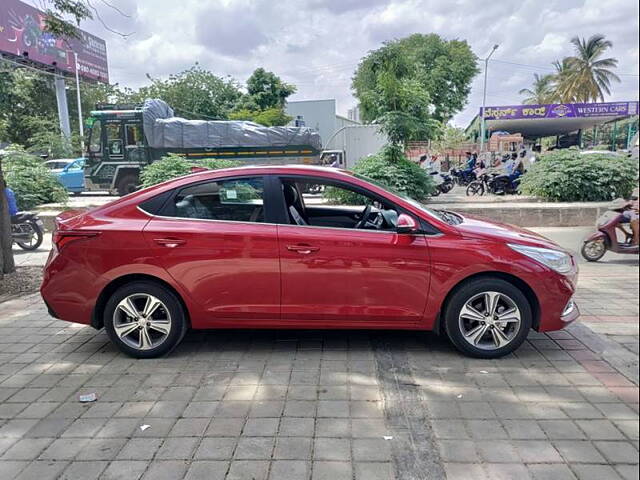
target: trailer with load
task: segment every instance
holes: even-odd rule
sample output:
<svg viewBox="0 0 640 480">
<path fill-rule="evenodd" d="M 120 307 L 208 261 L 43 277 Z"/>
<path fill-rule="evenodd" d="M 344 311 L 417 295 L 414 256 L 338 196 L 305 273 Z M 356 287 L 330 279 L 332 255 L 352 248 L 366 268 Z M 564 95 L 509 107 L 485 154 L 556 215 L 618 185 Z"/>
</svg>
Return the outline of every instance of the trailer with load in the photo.
<svg viewBox="0 0 640 480">
<path fill-rule="evenodd" d="M 140 183 L 139 174 L 143 167 L 169 154 L 177 154 L 191 160 L 206 159 L 223 159 L 236 160 L 244 164 L 318 164 L 320 159 L 321 141 L 319 134 L 305 127 L 267 127 L 251 122 L 190 120 L 174 116 L 172 108 L 162 100 L 148 99 L 141 105 L 98 105 L 96 110 L 91 112 L 87 125 L 87 141 L 85 173 L 86 190 L 106 190 L 123 195 L 134 191 Z"/>
<path fill-rule="evenodd" d="M 335 161 L 338 168 L 352 169 L 358 161 L 362 158 L 378 153 L 384 145 L 389 144 L 388 137 L 380 129 L 379 125 L 371 124 L 366 125 L 347 125 L 338 130 L 327 142 L 321 154 L 321 164 L 326 165 L 331 165 Z"/>
</svg>

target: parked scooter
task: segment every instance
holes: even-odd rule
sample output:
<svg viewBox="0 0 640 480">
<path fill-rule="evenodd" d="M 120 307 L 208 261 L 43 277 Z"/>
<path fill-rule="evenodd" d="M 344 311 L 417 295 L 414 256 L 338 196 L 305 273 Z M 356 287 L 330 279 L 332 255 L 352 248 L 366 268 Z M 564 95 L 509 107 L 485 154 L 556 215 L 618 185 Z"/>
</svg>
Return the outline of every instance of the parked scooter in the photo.
<svg viewBox="0 0 640 480">
<path fill-rule="evenodd" d="M 12 238 L 13 242 L 23 249 L 29 251 L 36 250 L 42 244 L 44 237 L 44 225 L 41 219 L 35 213 L 27 212 L 19 212 L 11 218 L 11 222 Z"/>
<path fill-rule="evenodd" d="M 638 255 L 639 251 L 639 246 L 633 242 L 633 233 L 626 227 L 623 212 L 632 208 L 631 203 L 616 201 L 607 212 L 600 216 L 596 222 L 597 231 L 588 235 L 584 240 L 581 252 L 582 256 L 588 261 L 593 262 L 600 260 L 608 250 L 617 253 Z M 622 242 L 618 241 L 617 231 L 620 231 L 624 237 Z"/>
</svg>

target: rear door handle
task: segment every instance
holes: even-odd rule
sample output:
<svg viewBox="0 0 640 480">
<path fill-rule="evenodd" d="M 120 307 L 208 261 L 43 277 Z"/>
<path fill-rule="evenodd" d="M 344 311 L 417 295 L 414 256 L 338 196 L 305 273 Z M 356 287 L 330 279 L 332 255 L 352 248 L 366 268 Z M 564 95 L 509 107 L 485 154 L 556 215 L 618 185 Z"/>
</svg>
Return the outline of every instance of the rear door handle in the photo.
<svg viewBox="0 0 640 480">
<path fill-rule="evenodd" d="M 184 245 L 187 241 L 182 239 L 176 238 L 157 238 L 153 240 L 158 244 L 169 248 L 175 248 L 179 246 Z"/>
<path fill-rule="evenodd" d="M 319 251 L 319 247 L 316 247 L 308 245 L 289 245 L 285 248 L 290 251 L 295 252 L 306 255 L 315 252 Z"/>
</svg>

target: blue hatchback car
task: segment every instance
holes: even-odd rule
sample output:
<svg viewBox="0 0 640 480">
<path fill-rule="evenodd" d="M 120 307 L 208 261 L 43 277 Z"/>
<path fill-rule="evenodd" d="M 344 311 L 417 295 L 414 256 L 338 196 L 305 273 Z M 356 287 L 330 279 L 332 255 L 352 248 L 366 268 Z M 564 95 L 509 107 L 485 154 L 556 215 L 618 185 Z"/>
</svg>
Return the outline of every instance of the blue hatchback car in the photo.
<svg viewBox="0 0 640 480">
<path fill-rule="evenodd" d="M 82 157 L 74 159 L 63 159 L 49 160 L 44 164 L 58 179 L 63 186 L 71 193 L 78 195 L 85 190 L 84 168 L 85 164 L 85 159 Z"/>
</svg>

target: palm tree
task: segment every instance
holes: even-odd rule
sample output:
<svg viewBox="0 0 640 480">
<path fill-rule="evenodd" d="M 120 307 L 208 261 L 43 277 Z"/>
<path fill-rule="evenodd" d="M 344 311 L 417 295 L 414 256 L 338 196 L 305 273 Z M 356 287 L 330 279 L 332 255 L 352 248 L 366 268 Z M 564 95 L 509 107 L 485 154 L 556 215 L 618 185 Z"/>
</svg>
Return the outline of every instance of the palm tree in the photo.
<svg viewBox="0 0 640 480">
<path fill-rule="evenodd" d="M 571 76 L 572 71 L 570 66 L 569 57 L 565 57 L 562 61 L 556 60 L 552 64 L 556 70 L 555 74 L 552 75 L 552 88 L 554 92 L 553 99 L 563 103 L 574 102 L 575 100 L 575 94 L 573 91 L 573 86 Z"/>
<path fill-rule="evenodd" d="M 536 73 L 534 75 L 534 81 L 531 88 L 520 89 L 519 94 L 528 96 L 523 100 L 523 104 L 544 104 L 552 102 L 554 94 L 553 85 L 554 76 L 552 74 L 540 75 Z"/>
<path fill-rule="evenodd" d="M 604 35 L 598 34 L 592 36 L 587 40 L 577 37 L 572 38 L 571 42 L 574 46 L 577 55 L 565 59 L 569 71 L 565 80 L 564 90 L 578 102 L 604 101 L 604 94 L 610 94 L 611 80 L 620 82 L 620 78 L 610 69 L 617 67 L 618 62 L 617 58 L 601 58 L 607 49 L 612 48 L 612 42 L 605 39 Z"/>
</svg>

